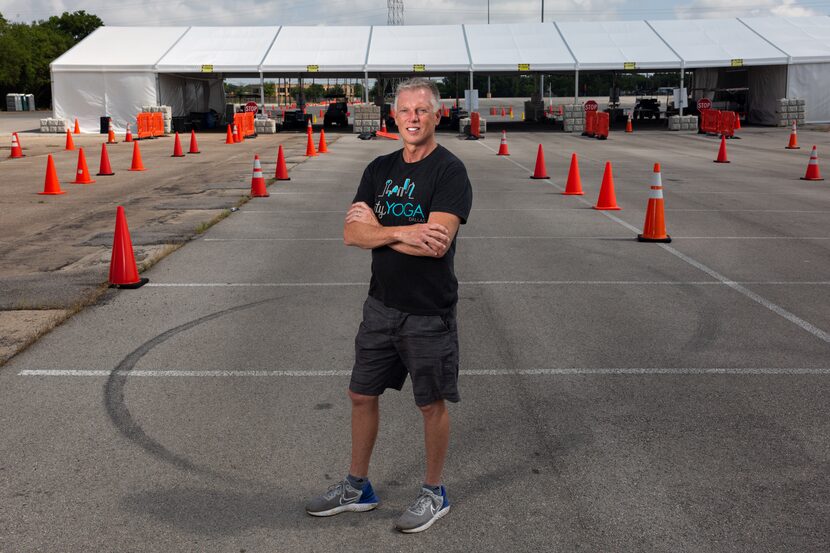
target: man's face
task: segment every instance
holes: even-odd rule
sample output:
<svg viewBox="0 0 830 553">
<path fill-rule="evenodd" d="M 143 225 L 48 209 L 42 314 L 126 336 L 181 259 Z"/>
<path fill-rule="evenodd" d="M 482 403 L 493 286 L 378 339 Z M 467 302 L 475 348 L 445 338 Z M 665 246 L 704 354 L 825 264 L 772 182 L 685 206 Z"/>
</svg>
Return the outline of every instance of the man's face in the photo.
<svg viewBox="0 0 830 553">
<path fill-rule="evenodd" d="M 395 115 L 395 121 L 401 137 L 405 144 L 419 146 L 425 144 L 434 138 L 435 129 L 440 119 L 440 114 L 434 110 L 432 103 L 432 95 L 428 89 L 403 90 L 397 97 L 397 107 Z"/>
</svg>

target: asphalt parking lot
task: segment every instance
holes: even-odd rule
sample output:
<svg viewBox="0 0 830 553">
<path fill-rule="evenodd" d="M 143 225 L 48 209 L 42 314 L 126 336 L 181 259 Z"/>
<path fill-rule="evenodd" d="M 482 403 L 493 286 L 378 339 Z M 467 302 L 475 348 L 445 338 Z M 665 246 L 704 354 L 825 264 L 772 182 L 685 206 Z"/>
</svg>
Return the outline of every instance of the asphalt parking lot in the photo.
<svg viewBox="0 0 830 553">
<path fill-rule="evenodd" d="M 342 219 L 367 161 L 400 145 L 342 135 L 327 154 L 295 165 L 289 181 L 272 184 L 269 198 L 256 198 L 146 272 L 151 283 L 137 290 L 112 291 L 0 368 L 0 475 L 0 550 L 7 551 L 678 551 L 826 551 L 830 545 L 830 440 L 830 278 L 830 184 L 803 181 L 811 144 L 830 152 L 827 133 L 800 129 L 801 150 L 785 150 L 788 129 L 746 128 L 728 146 L 731 164 L 714 164 L 719 141 L 711 137 L 657 131 L 613 134 L 607 142 L 559 133 L 522 132 L 508 135 L 510 158 L 496 156 L 498 133 L 474 142 L 443 133 L 438 139 L 466 163 L 474 189 L 473 212 L 459 234 L 457 256 L 462 402 L 451 407 L 453 438 L 444 478 L 454 510 L 423 535 L 401 535 L 392 530 L 393 521 L 415 495 L 423 472 L 421 422 L 409 388 L 383 396 L 381 429 L 370 475 L 383 504 L 374 512 L 317 519 L 304 515 L 304 501 L 344 475 L 348 466 L 349 404 L 345 393 L 362 302 L 368 288 L 371 255 L 342 244 Z M 668 232 L 675 239 L 668 245 L 639 243 L 654 162 L 662 164 Z M 619 212 L 594 211 L 605 160 L 612 161 Z M 562 196 L 571 152 L 578 153 L 585 197 Z M 263 171 L 272 174 L 277 137 L 261 137 L 249 147 L 269 152 Z M 544 147 L 550 180 L 530 180 L 539 143 Z"/>
</svg>

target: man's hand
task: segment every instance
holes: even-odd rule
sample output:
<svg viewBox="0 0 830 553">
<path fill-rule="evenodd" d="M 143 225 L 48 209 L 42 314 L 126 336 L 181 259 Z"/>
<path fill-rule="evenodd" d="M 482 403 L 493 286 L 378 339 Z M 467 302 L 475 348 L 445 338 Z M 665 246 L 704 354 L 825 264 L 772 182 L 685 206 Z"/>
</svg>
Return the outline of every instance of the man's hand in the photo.
<svg viewBox="0 0 830 553">
<path fill-rule="evenodd" d="M 440 257 L 446 252 L 450 245 L 449 230 L 444 225 L 436 223 L 425 223 L 400 227 L 394 236 L 399 242 L 413 247 L 431 256 Z"/>
<path fill-rule="evenodd" d="M 347 224 L 354 222 L 358 222 L 375 226 L 381 226 L 372 209 L 364 202 L 357 202 L 352 204 L 346 215 L 345 222 Z"/>
</svg>

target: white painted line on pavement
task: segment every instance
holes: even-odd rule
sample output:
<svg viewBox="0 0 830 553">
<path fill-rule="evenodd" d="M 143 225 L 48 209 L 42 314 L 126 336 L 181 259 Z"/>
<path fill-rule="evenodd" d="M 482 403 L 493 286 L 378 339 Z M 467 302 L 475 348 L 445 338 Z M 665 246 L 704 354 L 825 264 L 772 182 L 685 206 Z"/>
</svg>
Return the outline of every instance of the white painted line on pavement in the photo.
<svg viewBox="0 0 830 553">
<path fill-rule="evenodd" d="M 718 280 L 704 281 L 611 281 L 547 280 L 543 281 L 535 280 L 531 281 L 513 280 L 488 280 L 484 281 L 459 281 L 459 286 L 496 286 L 501 285 L 522 286 L 526 285 L 531 286 L 581 285 L 592 286 L 625 285 L 636 286 L 695 286 L 706 285 L 725 286 L 724 282 Z M 247 283 L 243 282 L 223 283 L 170 283 L 148 282 L 145 287 L 191 288 L 226 287 L 274 288 L 285 287 L 340 287 L 355 286 L 364 287 L 368 286 L 368 281 L 364 282 L 305 282 L 283 283 L 272 282 L 262 283 Z M 830 281 L 742 281 L 734 284 L 747 285 L 796 286 L 800 285 L 817 286 L 825 286 L 830 285 Z"/>
<path fill-rule="evenodd" d="M 674 248 L 663 243 L 657 243 L 658 246 L 696 268 L 708 274 L 717 280 L 803 329 L 826 343 L 830 343 L 830 334 L 797 316 L 776 304 L 749 290 L 736 282 L 732 281 L 709 267 L 680 252 Z M 639 230 L 625 221 L 606 211 L 600 209 L 599 213 L 633 232 L 638 235 Z M 564 188 L 547 178 L 549 184 L 564 192 Z M 574 196 L 579 202 L 591 206 L 590 202 L 579 196 Z M 493 153 L 497 151 L 480 141 L 476 142 Z M 526 171 L 530 170 L 510 158 L 506 158 L 511 162 Z"/>
<path fill-rule="evenodd" d="M 830 368 L 753 368 L 730 367 L 726 368 L 560 368 L 511 370 L 507 369 L 478 369 L 460 370 L 460 376 L 511 376 L 515 375 L 532 376 L 607 375 L 830 375 Z M 172 370 L 136 369 L 125 371 L 70 369 L 24 369 L 19 372 L 17 376 L 56 377 L 108 377 L 113 374 L 120 376 L 144 377 L 179 378 L 185 377 L 194 378 L 250 378 L 273 377 L 293 378 L 298 377 L 349 377 L 352 370 Z"/>
</svg>

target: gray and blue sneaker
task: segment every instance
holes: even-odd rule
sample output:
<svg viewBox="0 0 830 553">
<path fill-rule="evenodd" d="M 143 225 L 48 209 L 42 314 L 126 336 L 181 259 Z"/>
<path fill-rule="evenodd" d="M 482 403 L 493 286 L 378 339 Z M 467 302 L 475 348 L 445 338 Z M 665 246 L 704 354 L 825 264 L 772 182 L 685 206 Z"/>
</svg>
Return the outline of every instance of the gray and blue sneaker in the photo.
<svg viewBox="0 0 830 553">
<path fill-rule="evenodd" d="M 399 518 L 396 524 L 396 528 L 400 531 L 406 533 L 415 533 L 423 531 L 427 529 L 436 521 L 448 513 L 450 509 L 450 505 L 445 488 L 442 484 L 441 489 L 441 495 L 437 495 L 427 488 L 422 488 L 419 496 Z"/>
<path fill-rule="evenodd" d="M 371 485 L 367 479 L 362 489 L 356 489 L 346 479 L 329 487 L 325 493 L 310 500 L 306 506 L 306 511 L 309 515 L 322 517 L 335 515 L 347 511 L 361 512 L 372 510 L 378 506 L 379 500 L 375 494 Z"/>
</svg>

